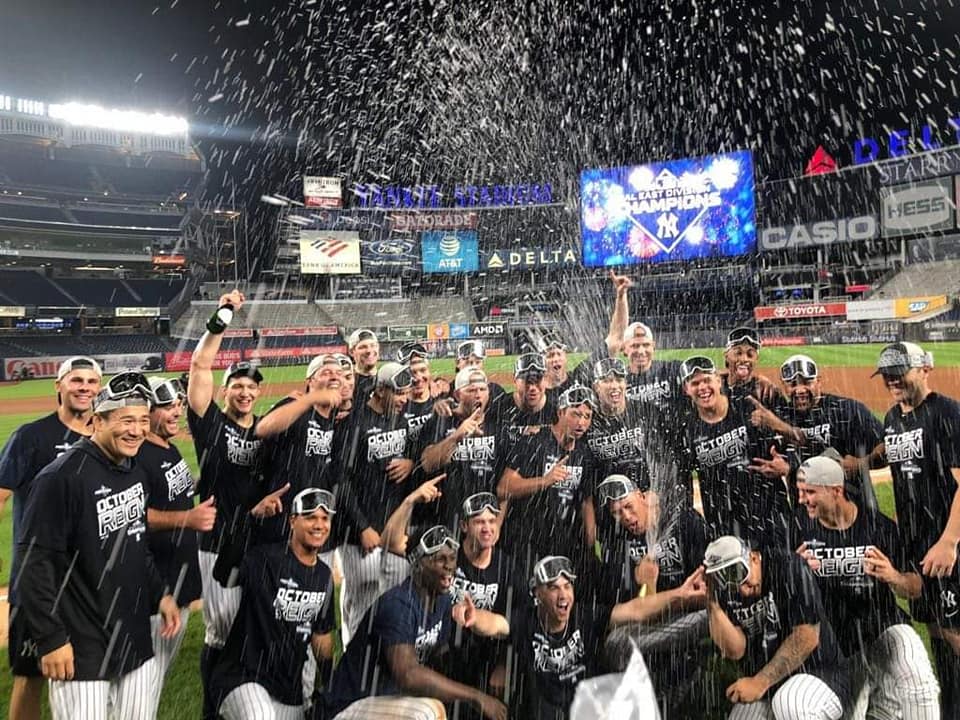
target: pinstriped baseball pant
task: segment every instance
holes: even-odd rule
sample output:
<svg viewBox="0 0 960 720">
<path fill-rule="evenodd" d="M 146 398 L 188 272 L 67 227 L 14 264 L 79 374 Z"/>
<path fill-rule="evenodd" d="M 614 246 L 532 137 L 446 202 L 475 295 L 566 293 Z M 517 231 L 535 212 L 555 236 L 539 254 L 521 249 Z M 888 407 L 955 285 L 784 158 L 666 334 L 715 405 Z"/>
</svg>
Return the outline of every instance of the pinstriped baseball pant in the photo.
<svg viewBox="0 0 960 720">
<path fill-rule="evenodd" d="M 728 720 L 839 720 L 843 710 L 840 700 L 832 689 L 817 677 L 802 673 L 791 676 L 776 692 L 772 698 L 760 700 L 752 703 L 736 704 L 728 716 Z"/>
<path fill-rule="evenodd" d="M 304 720 L 304 711 L 301 705 L 293 706 L 280 703 L 273 698 L 263 686 L 256 683 L 244 683 L 233 690 L 225 697 L 219 708 L 220 715 L 226 720 Z"/>
<path fill-rule="evenodd" d="M 139 667 L 115 680 L 91 681 L 49 681 L 49 698 L 53 720 L 154 720 L 157 710 L 155 687 L 158 683 L 156 661 L 152 658 Z"/>
</svg>

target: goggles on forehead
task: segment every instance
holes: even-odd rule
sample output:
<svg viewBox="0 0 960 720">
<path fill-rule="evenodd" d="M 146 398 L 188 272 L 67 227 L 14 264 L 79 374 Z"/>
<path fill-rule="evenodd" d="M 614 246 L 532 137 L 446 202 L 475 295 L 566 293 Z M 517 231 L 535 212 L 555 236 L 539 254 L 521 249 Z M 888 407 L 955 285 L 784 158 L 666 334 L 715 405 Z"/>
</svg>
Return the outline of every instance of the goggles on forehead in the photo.
<svg viewBox="0 0 960 720">
<path fill-rule="evenodd" d="M 153 392 L 156 406 L 163 406 L 172 404 L 178 400 L 182 400 L 186 396 L 186 392 L 179 380 L 175 378 L 171 378 L 161 383 L 153 388 Z"/>
<path fill-rule="evenodd" d="M 485 350 L 482 342 L 473 340 L 475 341 L 466 341 L 460 344 L 457 348 L 456 354 L 458 359 L 466 359 L 472 356 L 482 359 L 485 357 Z"/>
<path fill-rule="evenodd" d="M 627 374 L 627 369 L 625 364 L 619 358 L 605 358 L 595 363 L 593 370 L 593 375 L 595 380 L 599 380 L 612 375 L 619 377 L 625 378 Z"/>
<path fill-rule="evenodd" d="M 638 489 L 634 482 L 623 475 L 611 475 L 598 485 L 596 489 L 597 502 L 601 505 L 605 505 L 610 501 L 617 501 L 622 500 L 632 493 L 637 491 Z"/>
<path fill-rule="evenodd" d="M 422 343 L 416 342 L 409 342 L 404 344 L 397 350 L 397 360 L 404 364 L 409 364 L 414 359 L 426 359 L 428 356 L 428 351 Z"/>
<path fill-rule="evenodd" d="M 353 370 L 353 362 L 351 358 L 347 355 L 340 353 L 333 353 L 331 356 L 337 361 L 340 366 L 342 370 Z"/>
<path fill-rule="evenodd" d="M 455 538 L 446 526 L 438 525 L 430 528 L 424 532 L 416 546 L 410 553 L 410 559 L 412 563 L 422 558 L 434 555 L 446 546 L 456 552 L 460 546 L 459 542 Z"/>
<path fill-rule="evenodd" d="M 755 331 L 749 328 L 736 328 L 728 334 L 726 349 L 729 349 L 737 345 L 746 344 L 758 349 L 761 347 L 761 342 Z"/>
<path fill-rule="evenodd" d="M 487 492 L 480 492 L 472 495 L 466 498 L 463 503 L 463 510 L 464 514 L 467 518 L 471 518 L 482 513 L 483 511 L 489 510 L 496 515 L 500 515 L 500 507 L 497 497 L 493 493 Z"/>
<path fill-rule="evenodd" d="M 543 585 L 549 584 L 556 581 L 562 576 L 573 582 L 578 578 L 573 569 L 573 565 L 569 558 L 562 556 L 547 556 L 538 561 L 534 567 L 532 577 L 530 581 L 531 589 Z"/>
<path fill-rule="evenodd" d="M 125 401 L 132 399 L 139 399 L 149 406 L 153 404 L 155 397 L 147 379 L 141 372 L 126 372 L 114 376 L 99 392 L 93 404 L 96 412 L 104 412 L 122 407 L 129 404 Z"/>
<path fill-rule="evenodd" d="M 334 494 L 326 490 L 317 488 L 307 488 L 296 495 L 292 501 L 291 512 L 296 515 L 309 515 L 315 512 L 319 509 L 323 509 L 327 514 L 336 514 Z"/>
<path fill-rule="evenodd" d="M 387 386 L 397 391 L 406 389 L 412 386 L 412 373 L 409 367 L 404 366 L 390 377 L 386 383 Z"/>
<path fill-rule="evenodd" d="M 680 367 L 680 377 L 682 382 L 686 382 L 698 373 L 712 374 L 716 373 L 716 367 L 714 363 L 711 359 L 704 356 L 695 356 L 685 360 Z"/>
<path fill-rule="evenodd" d="M 515 376 L 519 376 L 525 374 L 545 374 L 546 370 L 546 365 L 543 356 L 539 353 L 525 353 L 517 357 L 515 368 Z"/>
<path fill-rule="evenodd" d="M 558 408 L 561 409 L 587 404 L 594 408 L 597 406 L 597 399 L 595 393 L 591 389 L 584 386 L 574 385 L 562 393 L 558 400 Z"/>
<path fill-rule="evenodd" d="M 798 358 L 785 362 L 780 369 L 780 375 L 783 382 L 790 382 L 794 380 L 798 377 L 805 380 L 812 380 L 818 378 L 818 368 L 815 362 L 809 359 L 802 358 Z"/>
</svg>

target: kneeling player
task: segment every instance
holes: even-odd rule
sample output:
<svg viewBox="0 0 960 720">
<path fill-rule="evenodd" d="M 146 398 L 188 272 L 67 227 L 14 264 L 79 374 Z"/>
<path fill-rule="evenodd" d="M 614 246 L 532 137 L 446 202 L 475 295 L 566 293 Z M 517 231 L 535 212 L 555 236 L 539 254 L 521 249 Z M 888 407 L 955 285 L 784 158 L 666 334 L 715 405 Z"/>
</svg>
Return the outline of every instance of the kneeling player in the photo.
<svg viewBox="0 0 960 720">
<path fill-rule="evenodd" d="M 334 623 L 332 574 L 328 566 L 318 559 L 318 552 L 330 534 L 331 517 L 335 512 L 333 495 L 327 490 L 308 488 L 296 495 L 292 502 L 289 543 L 258 546 L 248 552 L 240 567 L 239 580 L 242 596 L 240 607 L 223 650 L 211 674 L 212 696 L 218 700 L 220 714 L 227 720 L 246 720 L 250 718 L 274 718 L 278 720 L 295 720 L 303 717 L 302 671 L 308 642 L 318 658 L 331 658 L 333 651 L 332 631 Z"/>
<path fill-rule="evenodd" d="M 914 571 L 899 572 L 897 566 L 906 567 L 895 523 L 879 512 L 861 508 L 846 497 L 844 472 L 837 453 L 835 458 L 822 455 L 809 458 L 797 471 L 799 501 L 806 509 L 806 518 L 800 518 L 798 553 L 805 558 L 817 577 L 828 618 L 836 630 L 841 649 L 850 660 L 856 691 L 862 683 L 869 683 L 870 698 L 868 716 L 878 718 L 902 717 L 906 720 L 932 720 L 940 717 L 938 702 L 939 688 L 923 643 L 896 602 L 894 593 L 913 599 L 919 598 L 922 590 L 921 576 Z"/>
<path fill-rule="evenodd" d="M 740 663 L 744 675 L 726 689 L 726 696 L 735 705 L 729 716 L 730 720 L 773 717 L 777 720 L 839 720 L 848 696 L 849 681 L 847 667 L 830 624 L 825 619 L 819 591 L 809 570 L 799 556 L 770 549 L 750 551 L 742 540 L 733 536 L 722 536 L 708 545 L 705 555 L 705 571 L 709 590 L 708 610 L 710 634 L 723 655 Z"/>
</svg>

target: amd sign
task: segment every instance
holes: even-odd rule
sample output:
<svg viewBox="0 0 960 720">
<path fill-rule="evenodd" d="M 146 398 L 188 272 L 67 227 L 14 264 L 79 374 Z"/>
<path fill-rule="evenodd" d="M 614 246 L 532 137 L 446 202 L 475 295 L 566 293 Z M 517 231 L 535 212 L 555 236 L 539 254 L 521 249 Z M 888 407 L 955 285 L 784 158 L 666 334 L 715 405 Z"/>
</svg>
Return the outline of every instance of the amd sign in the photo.
<svg viewBox="0 0 960 720">
<path fill-rule="evenodd" d="M 471 325 L 471 336 L 476 337 L 491 337 L 504 335 L 505 328 L 503 323 L 478 323 Z"/>
<path fill-rule="evenodd" d="M 878 224 L 875 217 L 867 215 L 850 218 L 827 220 L 806 224 L 765 228 L 761 232 L 761 250 L 771 251 L 829 245 L 840 242 L 850 242 L 873 239 L 878 236 Z"/>
</svg>

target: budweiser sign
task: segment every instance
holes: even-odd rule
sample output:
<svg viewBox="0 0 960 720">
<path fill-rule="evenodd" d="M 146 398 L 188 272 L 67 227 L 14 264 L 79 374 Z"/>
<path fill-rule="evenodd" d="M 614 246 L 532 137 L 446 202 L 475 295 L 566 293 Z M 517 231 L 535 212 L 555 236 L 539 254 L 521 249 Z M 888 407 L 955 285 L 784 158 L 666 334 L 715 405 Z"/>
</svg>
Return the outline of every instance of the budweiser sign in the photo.
<svg viewBox="0 0 960 720">
<path fill-rule="evenodd" d="M 809 303 L 774 306 L 763 306 L 755 308 L 754 314 L 756 321 L 805 319 L 811 319 L 846 316 L 846 303 Z"/>
<path fill-rule="evenodd" d="M 479 216 L 478 212 L 454 211 L 426 211 L 422 212 L 402 212 L 392 213 L 389 217 L 392 230 L 396 232 L 415 232 L 427 230 L 445 230 L 474 229 L 478 227 Z"/>
</svg>

